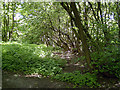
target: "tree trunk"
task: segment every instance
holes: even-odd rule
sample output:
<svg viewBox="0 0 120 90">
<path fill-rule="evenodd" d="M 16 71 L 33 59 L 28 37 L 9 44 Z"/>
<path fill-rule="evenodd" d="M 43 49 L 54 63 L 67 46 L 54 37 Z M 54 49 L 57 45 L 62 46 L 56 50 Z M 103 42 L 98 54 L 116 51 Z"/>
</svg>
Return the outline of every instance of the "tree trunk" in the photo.
<svg viewBox="0 0 120 90">
<path fill-rule="evenodd" d="M 7 42 L 7 38 L 6 25 L 6 16 L 5 9 L 5 5 L 6 5 L 4 1 L 3 6 L 4 13 L 3 18 L 4 16 L 3 23 L 2 36 L 2 41 L 3 41 Z"/>
<path fill-rule="evenodd" d="M 90 68 L 92 68 L 90 64 L 91 63 L 91 59 L 89 49 L 87 44 L 87 40 L 85 39 L 87 39 L 84 32 L 83 25 L 82 25 L 80 17 L 76 7 L 75 2 L 71 2 L 70 7 L 71 5 L 71 8 L 73 11 L 75 18 L 75 22 L 76 28 L 77 26 L 79 30 L 78 31 L 79 34 L 82 42 L 82 46 L 86 57 L 87 63 Z"/>
<path fill-rule="evenodd" d="M 12 28 L 10 32 L 9 36 L 10 42 L 12 40 L 12 36 L 14 27 L 14 17 L 15 7 L 15 3 L 12 3 L 13 14 L 12 15 Z"/>
</svg>

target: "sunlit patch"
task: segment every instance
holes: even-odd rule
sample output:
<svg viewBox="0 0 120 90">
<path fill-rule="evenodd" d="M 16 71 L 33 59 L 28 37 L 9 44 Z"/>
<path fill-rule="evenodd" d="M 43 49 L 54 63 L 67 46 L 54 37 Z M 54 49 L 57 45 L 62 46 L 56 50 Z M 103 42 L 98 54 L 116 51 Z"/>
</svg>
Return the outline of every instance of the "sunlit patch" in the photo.
<svg viewBox="0 0 120 90">
<path fill-rule="evenodd" d="M 6 79 L 6 81 L 9 81 L 9 79 Z"/>
<path fill-rule="evenodd" d="M 40 46 L 37 47 L 40 48 Z"/>
<path fill-rule="evenodd" d="M 39 79 L 41 75 L 35 74 L 32 74 L 33 73 L 33 72 L 41 74 L 47 76 L 52 76 L 57 73 L 60 73 L 62 69 L 61 70 L 59 66 L 63 66 L 64 65 L 64 61 L 60 60 L 62 59 L 56 58 L 58 59 L 52 58 L 51 58 L 53 50 L 53 47 L 47 47 L 46 49 L 46 45 L 42 45 L 28 44 L 21 44 L 21 45 L 20 47 L 20 43 L 17 43 L 9 42 L 7 43 L 3 43 L 2 45 L 3 49 L 2 47 L 2 53 L 4 57 L 3 56 L 4 60 L 3 63 L 6 63 L 3 65 L 4 69 L 10 70 L 14 70 L 14 72 L 23 72 L 26 76 L 27 77 L 39 77 Z M 18 77 L 19 76 L 15 74 L 14 77 Z M 33 75 L 27 75 L 30 74 L 31 74 Z M 44 48 L 41 48 L 42 47 Z"/>
<path fill-rule="evenodd" d="M 79 63 L 75 64 L 73 65 L 75 66 L 79 66 Z"/>
<path fill-rule="evenodd" d="M 54 54 L 53 53 L 49 56 L 53 57 Z"/>
<path fill-rule="evenodd" d="M 83 65 L 79 66 L 82 67 L 86 67 Z"/>
<path fill-rule="evenodd" d="M 37 73 L 33 74 L 24 76 L 27 77 L 36 77 L 41 78 L 43 76 L 41 75 L 40 75 Z"/>
<path fill-rule="evenodd" d="M 20 76 L 21 75 L 15 74 L 13 75 L 16 77 Z"/>
<path fill-rule="evenodd" d="M 44 58 L 46 56 L 43 54 L 41 54 L 40 57 Z"/>
</svg>

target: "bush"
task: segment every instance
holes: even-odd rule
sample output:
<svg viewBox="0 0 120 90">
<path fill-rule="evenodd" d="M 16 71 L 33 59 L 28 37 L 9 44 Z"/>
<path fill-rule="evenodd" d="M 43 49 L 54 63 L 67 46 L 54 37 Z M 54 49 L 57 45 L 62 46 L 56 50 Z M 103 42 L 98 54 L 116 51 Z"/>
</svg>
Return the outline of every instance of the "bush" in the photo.
<svg viewBox="0 0 120 90">
<path fill-rule="evenodd" d="M 52 78 L 57 79 L 62 81 L 66 81 L 72 83 L 76 85 L 76 87 L 79 86 L 77 87 L 86 86 L 93 88 L 93 87 L 97 87 L 100 85 L 95 81 L 97 81 L 96 76 L 96 75 L 89 73 L 81 74 L 81 72 L 80 71 L 76 71 L 72 73 L 70 73 L 58 74 L 54 77 Z"/>
<path fill-rule="evenodd" d="M 45 45 L 26 44 L 14 43 L 3 43 L 2 46 L 2 68 L 3 70 L 7 70 L 17 72 L 23 72 L 25 74 L 31 74 L 36 73 L 48 76 L 48 75 L 51 76 L 56 74 L 61 73 L 62 68 L 60 66 L 64 65 L 63 64 L 61 59 L 59 59 L 57 60 L 50 57 L 52 53 L 52 47 L 47 48 Z"/>
<path fill-rule="evenodd" d="M 93 59 L 92 65 L 95 66 L 95 70 L 96 68 L 95 72 L 96 70 L 98 74 L 99 72 L 108 76 L 109 77 L 116 77 L 120 78 L 120 53 L 119 49 L 113 46 L 108 46 L 110 47 L 106 47 L 104 50 L 104 52 L 100 51 L 102 52 L 96 52 L 91 55 L 92 57 L 92 61 Z"/>
</svg>

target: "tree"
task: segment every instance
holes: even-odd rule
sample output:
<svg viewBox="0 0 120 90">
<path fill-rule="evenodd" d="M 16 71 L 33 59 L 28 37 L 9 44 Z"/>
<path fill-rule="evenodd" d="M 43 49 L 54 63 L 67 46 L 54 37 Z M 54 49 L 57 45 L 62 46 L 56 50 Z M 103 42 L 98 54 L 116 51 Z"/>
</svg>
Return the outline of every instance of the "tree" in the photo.
<svg viewBox="0 0 120 90">
<path fill-rule="evenodd" d="M 85 54 L 87 62 L 89 67 L 91 68 L 90 64 L 91 60 L 90 55 L 90 51 L 89 51 L 86 39 L 87 39 L 85 35 L 84 28 L 83 29 L 83 24 L 81 23 L 81 19 L 79 15 L 78 8 L 77 10 L 76 3 L 74 2 L 69 3 L 71 4 L 65 3 L 61 3 L 61 4 L 63 7 L 69 14 L 72 20 L 74 21 L 75 25 L 79 30 L 78 31 L 79 35 L 77 36 L 79 36 L 79 40 L 81 40 L 83 49 L 84 50 L 84 54 Z M 73 15 L 72 13 L 73 11 Z"/>
<path fill-rule="evenodd" d="M 6 2 L 8 3 L 4 2 L 3 3 L 3 11 L 2 15 L 3 19 L 2 17 L 3 21 L 2 28 L 2 40 L 6 42 L 9 41 L 11 41 L 13 39 L 12 34 L 13 36 L 13 31 L 15 30 L 13 30 L 15 26 L 15 22 L 14 24 L 15 20 L 14 21 L 15 13 L 15 9 L 17 8 L 17 4 L 13 2 Z"/>
</svg>

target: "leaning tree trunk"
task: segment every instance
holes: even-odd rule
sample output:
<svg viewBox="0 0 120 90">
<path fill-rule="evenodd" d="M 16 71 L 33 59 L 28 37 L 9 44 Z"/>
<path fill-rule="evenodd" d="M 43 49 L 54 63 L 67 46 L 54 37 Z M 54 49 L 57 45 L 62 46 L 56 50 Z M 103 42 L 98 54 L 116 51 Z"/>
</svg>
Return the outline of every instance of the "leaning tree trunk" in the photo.
<svg viewBox="0 0 120 90">
<path fill-rule="evenodd" d="M 91 68 L 92 68 L 90 64 L 91 63 L 91 59 L 89 49 L 87 43 L 87 39 L 86 41 L 87 38 L 85 34 L 83 26 L 81 22 L 81 17 L 80 19 L 79 13 L 75 4 L 75 2 L 71 2 L 70 6 L 67 2 L 63 3 L 63 1 L 61 4 L 63 8 L 67 11 L 70 17 L 74 22 L 76 27 L 79 29 L 77 34 L 75 33 L 79 41 L 80 39 L 82 43 L 82 47 L 84 51 L 86 58 L 87 63 L 91 70 Z"/>
<path fill-rule="evenodd" d="M 82 42 L 82 46 L 86 57 L 87 63 L 90 68 L 92 68 L 90 64 L 91 63 L 91 59 L 90 54 L 87 43 L 87 40 L 85 39 L 87 39 L 84 32 L 83 26 L 81 22 L 81 20 L 79 14 L 79 13 L 76 7 L 75 2 L 71 2 L 71 4 L 70 5 L 73 11 L 75 18 L 75 24 L 77 28 L 78 26 L 79 32 L 78 30 L 80 37 L 80 38 Z"/>
</svg>

